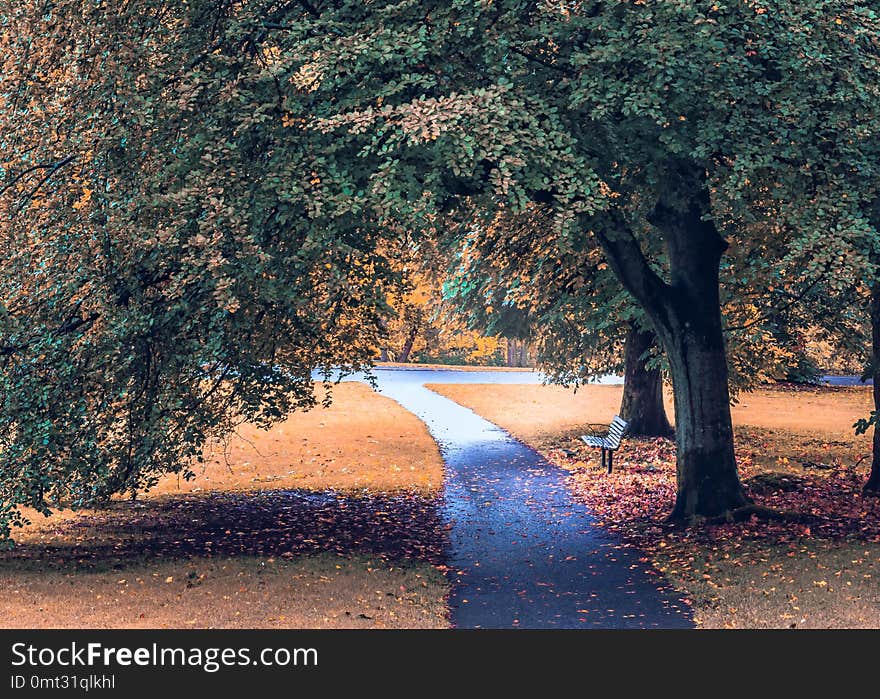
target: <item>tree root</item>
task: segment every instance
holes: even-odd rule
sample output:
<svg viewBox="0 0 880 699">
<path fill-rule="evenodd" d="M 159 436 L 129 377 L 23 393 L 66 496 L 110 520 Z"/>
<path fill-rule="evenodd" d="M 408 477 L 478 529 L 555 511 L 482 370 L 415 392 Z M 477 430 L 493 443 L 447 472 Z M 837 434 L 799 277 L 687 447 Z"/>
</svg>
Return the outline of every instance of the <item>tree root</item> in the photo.
<svg viewBox="0 0 880 699">
<path fill-rule="evenodd" d="M 763 520 L 803 524 L 817 523 L 818 518 L 813 515 L 789 511 L 778 510 L 754 504 L 748 504 L 741 507 L 733 509 L 715 517 L 699 518 L 701 524 L 722 524 L 746 521 L 753 517 Z"/>
<path fill-rule="evenodd" d="M 674 527 L 694 527 L 735 523 L 747 521 L 753 517 L 767 521 L 775 521 L 802 524 L 813 524 L 821 522 L 820 518 L 814 515 L 790 511 L 778 510 L 754 504 L 750 503 L 727 511 L 719 515 L 710 517 L 699 515 L 692 515 L 686 518 L 669 516 L 664 523 Z"/>
</svg>

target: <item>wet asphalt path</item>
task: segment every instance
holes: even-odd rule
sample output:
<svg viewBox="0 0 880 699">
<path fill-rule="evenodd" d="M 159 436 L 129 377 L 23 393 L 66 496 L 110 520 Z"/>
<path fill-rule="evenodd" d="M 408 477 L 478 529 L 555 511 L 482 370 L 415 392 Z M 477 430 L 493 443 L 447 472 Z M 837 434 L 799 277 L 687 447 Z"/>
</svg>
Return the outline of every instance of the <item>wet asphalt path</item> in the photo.
<svg viewBox="0 0 880 699">
<path fill-rule="evenodd" d="M 684 628 L 693 626 L 689 607 L 639 560 L 641 553 L 624 547 L 598 525 L 582 504 L 576 502 L 565 485 L 565 472 L 544 460 L 540 455 L 468 409 L 424 387 L 424 383 L 541 383 L 538 374 L 515 372 L 470 372 L 439 370 L 380 370 L 375 370 L 379 390 L 421 418 L 440 447 L 447 466 L 442 517 L 449 527 L 450 604 L 453 624 L 460 628 Z M 619 379 L 610 377 L 602 383 L 619 383 Z"/>
</svg>

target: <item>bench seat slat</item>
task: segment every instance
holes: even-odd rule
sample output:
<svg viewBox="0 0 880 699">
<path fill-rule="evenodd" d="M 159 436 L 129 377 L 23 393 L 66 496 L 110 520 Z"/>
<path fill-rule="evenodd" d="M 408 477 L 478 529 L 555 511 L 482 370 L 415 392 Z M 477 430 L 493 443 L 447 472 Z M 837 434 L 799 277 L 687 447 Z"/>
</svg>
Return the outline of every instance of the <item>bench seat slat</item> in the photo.
<svg viewBox="0 0 880 699">
<path fill-rule="evenodd" d="M 615 415 L 604 436 L 592 435 L 582 435 L 581 440 L 590 446 L 602 449 L 602 464 L 604 468 L 607 451 L 608 464 L 608 473 L 612 473 L 613 453 L 619 447 L 622 439 L 626 434 L 629 424 L 618 415 Z"/>
<path fill-rule="evenodd" d="M 589 435 L 585 435 L 580 438 L 590 446 L 614 451 L 619 447 L 622 439 L 626 433 L 629 424 L 619 416 L 615 415 L 609 426 L 605 436 Z"/>
</svg>

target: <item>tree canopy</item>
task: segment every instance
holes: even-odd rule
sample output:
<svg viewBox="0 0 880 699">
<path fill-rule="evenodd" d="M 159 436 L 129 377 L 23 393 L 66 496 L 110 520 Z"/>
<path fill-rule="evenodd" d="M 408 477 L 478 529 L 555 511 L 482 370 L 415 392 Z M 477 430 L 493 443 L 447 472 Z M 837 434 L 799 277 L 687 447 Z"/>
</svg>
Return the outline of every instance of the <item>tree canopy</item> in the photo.
<svg viewBox="0 0 880 699">
<path fill-rule="evenodd" d="M 163 472 L 184 470 L 199 457 L 204 442 L 246 419 L 264 423 L 313 404 L 312 371 L 365 366 L 377 344 L 386 295 L 398 276 L 376 250 L 379 233 L 372 218 L 360 215 L 334 171 L 331 139 L 317 131 L 296 131 L 289 124 L 311 112 L 309 91 L 293 88 L 282 100 L 272 66 L 278 58 L 271 44 L 245 41 L 247 28 L 262 16 L 259 8 L 221 8 L 230 3 L 70 2 L 1 3 L 0 130 L 3 262 L 0 271 L 0 537 L 20 504 L 44 510 L 58 500 L 80 505 L 120 492 L 137 492 Z"/>
<path fill-rule="evenodd" d="M 243 418 L 266 422 L 313 402 L 312 370 L 364 366 L 387 331 L 388 295 L 399 288 L 400 273 L 385 251 L 402 237 L 476 245 L 475 237 L 506 231 L 494 268 L 513 269 L 518 236 L 532 254 L 522 285 L 541 284 L 558 259 L 571 266 L 570 280 L 555 298 L 524 290 L 548 321 L 581 322 L 601 337 L 610 307 L 622 304 L 656 332 L 668 361 L 676 396 L 679 489 L 675 517 L 712 516 L 747 507 L 733 457 L 727 353 L 738 325 L 766 339 L 771 318 L 762 308 L 821 289 L 845 299 L 858 284 L 878 247 L 875 221 L 880 19 L 869 1 L 855 0 L 700 2 L 610 0 L 602 2 L 209 0 L 70 0 L 0 1 L 0 237 L 9 254 L 0 266 L 0 535 L 22 504 L 44 510 L 57 499 L 80 503 L 144 487 L 160 472 L 185 470 L 205 441 Z"/>
<path fill-rule="evenodd" d="M 617 278 L 650 320 L 667 353 L 676 394 L 679 484 L 675 516 L 714 515 L 747 505 L 737 478 L 733 454 L 720 279 L 723 275 L 750 289 L 823 283 L 829 289 L 846 288 L 865 269 L 876 232 L 858 205 L 863 187 L 854 175 L 870 163 L 861 147 L 876 124 L 877 16 L 867 3 L 839 2 L 746 4 L 661 2 L 372 4 L 356 10 L 345 4 L 324 8 L 311 20 L 315 35 L 334 32 L 333 45 L 314 48 L 312 61 L 323 68 L 320 87 L 337 113 L 318 122 L 375 163 L 384 198 L 396 191 L 395 212 L 426 219 L 456 208 L 472 215 L 458 220 L 463 236 L 477 224 L 488 229 L 500 210 L 520 214 L 535 205 L 545 208 L 554 241 L 593 236 Z"/>
</svg>

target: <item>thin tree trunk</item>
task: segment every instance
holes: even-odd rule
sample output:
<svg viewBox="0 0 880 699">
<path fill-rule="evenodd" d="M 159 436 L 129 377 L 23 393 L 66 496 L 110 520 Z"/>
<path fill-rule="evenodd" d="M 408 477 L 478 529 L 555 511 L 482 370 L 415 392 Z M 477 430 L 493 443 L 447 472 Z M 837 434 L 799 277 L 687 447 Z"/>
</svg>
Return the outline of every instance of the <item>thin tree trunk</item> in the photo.
<svg viewBox="0 0 880 699">
<path fill-rule="evenodd" d="M 596 230 L 596 234 L 617 276 L 647 313 L 666 353 L 672 377 L 676 410 L 677 494 L 670 520 L 688 520 L 695 516 L 717 517 L 750 504 L 739 480 L 735 458 L 728 386 L 728 373 L 722 326 L 719 293 L 719 263 L 727 244 L 712 222 L 703 220 L 710 210 L 705 170 L 690 163 L 677 163 L 670 169 L 668 187 L 679 196 L 668 203 L 659 200 L 648 220 L 662 233 L 668 252 L 670 277 L 667 283 L 649 265 L 637 240 L 618 211 L 609 214 L 610 231 Z"/>
<path fill-rule="evenodd" d="M 415 340 L 418 334 L 418 328 L 414 325 L 407 336 L 403 346 L 399 355 L 397 361 L 401 363 L 407 363 Z"/>
<path fill-rule="evenodd" d="M 387 341 L 388 337 L 388 329 L 386 320 L 380 317 L 378 320 L 378 324 L 381 332 L 380 337 L 381 341 Z M 388 348 L 385 346 L 380 347 L 380 361 L 385 362 L 389 362 L 390 360 Z"/>
<path fill-rule="evenodd" d="M 653 332 L 640 329 L 635 323 L 630 323 L 625 343 L 624 359 L 625 367 L 624 390 L 619 414 L 629 423 L 629 433 L 633 435 L 669 437 L 673 436 L 673 431 L 668 420 L 663 401 L 663 384 L 660 369 L 646 369 L 646 356 L 657 346 L 657 338 Z"/>
<path fill-rule="evenodd" d="M 874 410 L 880 416 L 880 281 L 873 283 L 871 290 L 871 298 L 870 311 L 872 331 L 872 370 Z M 875 422 L 873 434 L 873 442 L 872 465 L 869 477 L 863 488 L 865 494 L 880 495 L 880 428 Z"/>
</svg>

